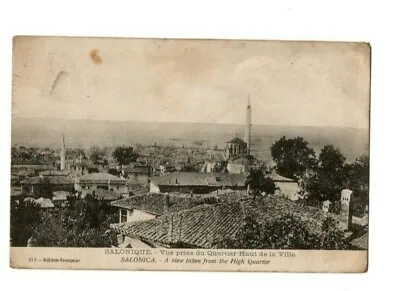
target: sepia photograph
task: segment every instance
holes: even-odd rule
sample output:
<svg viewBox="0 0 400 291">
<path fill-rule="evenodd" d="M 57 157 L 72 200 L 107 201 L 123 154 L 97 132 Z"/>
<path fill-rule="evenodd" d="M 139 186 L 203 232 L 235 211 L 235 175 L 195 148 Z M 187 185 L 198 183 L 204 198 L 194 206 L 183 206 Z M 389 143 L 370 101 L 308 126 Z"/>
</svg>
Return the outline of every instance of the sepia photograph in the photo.
<svg viewBox="0 0 400 291">
<path fill-rule="evenodd" d="M 170 270 L 285 271 L 300 272 L 366 272 L 368 263 L 370 77 L 371 49 L 368 43 L 300 41 L 171 39 L 15 36 L 13 40 L 12 83 L 10 237 L 11 266 L 18 268 L 80 268 Z"/>
</svg>

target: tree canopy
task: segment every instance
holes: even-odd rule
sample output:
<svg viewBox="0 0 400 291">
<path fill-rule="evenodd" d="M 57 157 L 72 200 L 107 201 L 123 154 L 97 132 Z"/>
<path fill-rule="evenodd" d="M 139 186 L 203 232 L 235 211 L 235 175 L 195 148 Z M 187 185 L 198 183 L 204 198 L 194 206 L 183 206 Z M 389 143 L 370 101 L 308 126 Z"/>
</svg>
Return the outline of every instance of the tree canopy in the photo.
<svg viewBox="0 0 400 291">
<path fill-rule="evenodd" d="M 255 249 L 330 249 L 335 250 L 346 249 L 346 244 L 344 239 L 344 235 L 338 228 L 335 221 L 329 218 L 324 221 L 320 232 L 312 232 L 306 222 L 295 216 L 287 213 L 278 218 L 271 221 L 260 221 L 252 216 L 247 216 L 244 220 L 239 230 L 234 236 L 217 240 L 214 244 L 215 248 Z"/>
<path fill-rule="evenodd" d="M 347 175 L 345 165 L 345 158 L 338 148 L 336 148 L 331 145 L 325 145 L 322 149 L 319 155 L 317 166 L 313 168 L 313 173 L 305 177 L 305 186 L 308 198 L 312 200 L 315 199 L 321 201 L 327 200 L 334 201 L 339 201 L 341 190 L 347 187 Z"/>
<path fill-rule="evenodd" d="M 254 167 L 250 169 L 250 172 L 245 181 L 245 186 L 247 187 L 249 186 L 251 191 L 253 195 L 257 196 L 264 192 L 264 193 L 269 194 L 273 194 L 276 188 L 274 183 L 272 179 L 268 177 L 265 176 L 265 171 L 263 167 Z"/>
<path fill-rule="evenodd" d="M 40 207 L 33 203 L 29 204 L 25 203 L 13 206 L 11 214 L 11 238 L 13 246 L 26 246 L 29 238 L 32 237 L 31 241 L 33 246 L 42 247 L 110 247 L 113 245 L 117 245 L 116 234 L 109 230 L 109 225 L 118 221 L 118 214 L 106 202 L 94 199 L 91 195 L 87 195 L 84 199 L 69 197 L 68 202 L 68 207 L 64 208 L 56 209 L 52 212 L 41 212 Z"/>
<path fill-rule="evenodd" d="M 51 199 L 53 198 L 53 192 L 54 188 L 50 181 L 50 179 L 46 177 L 44 177 L 44 178 L 40 180 L 39 184 L 36 186 L 33 194 L 35 198 L 39 198 L 41 197 Z"/>
<path fill-rule="evenodd" d="M 113 157 L 118 161 L 119 165 L 127 165 L 132 162 L 134 162 L 137 160 L 138 156 L 138 155 L 133 149 L 133 147 L 128 147 L 118 146 L 120 147 L 116 147 L 113 153 Z"/>
<path fill-rule="evenodd" d="M 10 229 L 11 245 L 14 246 L 26 247 L 28 240 L 31 236 L 33 234 L 34 228 L 41 220 L 40 210 L 40 206 L 33 201 L 29 200 L 23 201 L 22 200 L 17 203 L 14 201 L 11 202 L 10 221 Z"/>
<path fill-rule="evenodd" d="M 278 173 L 283 176 L 290 178 L 296 178 L 300 176 L 303 176 L 307 169 L 315 166 L 316 160 L 315 151 L 309 145 L 302 137 L 298 137 L 290 139 L 283 136 L 271 146 L 271 154 L 273 159 L 276 164 L 276 168 Z"/>
<path fill-rule="evenodd" d="M 333 204 L 334 211 L 338 212 L 340 208 L 340 196 L 341 190 L 347 188 L 353 191 L 353 210 L 355 215 L 362 216 L 366 213 L 366 208 L 368 204 L 369 180 L 369 157 L 365 155 L 361 156 L 354 163 L 348 163 L 345 158 L 340 149 L 332 145 L 325 145 L 321 150 L 317 159 L 315 152 L 302 137 L 289 139 L 284 136 L 271 145 L 271 154 L 273 159 L 276 163 L 277 172 L 281 175 L 291 178 L 296 178 L 300 182 L 301 190 L 306 199 L 301 202 L 314 206 L 318 205 L 325 200 L 330 200 Z"/>
<path fill-rule="evenodd" d="M 105 153 L 103 149 L 102 151 L 98 146 L 92 146 L 89 151 L 89 155 L 92 162 L 92 163 L 96 165 L 100 163 Z"/>
</svg>

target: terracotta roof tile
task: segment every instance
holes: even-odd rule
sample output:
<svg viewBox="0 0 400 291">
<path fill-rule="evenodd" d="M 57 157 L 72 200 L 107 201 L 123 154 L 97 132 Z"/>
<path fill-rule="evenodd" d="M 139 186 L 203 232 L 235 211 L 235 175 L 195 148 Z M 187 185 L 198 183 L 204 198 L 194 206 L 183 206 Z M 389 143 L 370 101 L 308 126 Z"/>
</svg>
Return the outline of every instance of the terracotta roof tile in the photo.
<svg viewBox="0 0 400 291">
<path fill-rule="evenodd" d="M 147 240 L 169 245 L 179 243 L 202 248 L 211 248 L 214 241 L 233 235 L 239 230 L 241 223 L 247 214 L 255 215 L 261 220 L 274 220 L 287 213 L 291 213 L 307 222 L 307 225 L 312 232 L 317 232 L 321 231 L 322 222 L 328 217 L 337 218 L 336 216 L 311 207 L 304 207 L 283 198 L 274 196 L 270 196 L 260 200 L 246 199 L 233 202 L 221 203 L 210 205 L 200 205 L 186 210 L 174 212 L 159 217 L 154 219 L 142 222 L 131 222 L 111 225 L 112 228 L 119 232 L 131 237 L 136 237 Z"/>
<path fill-rule="evenodd" d="M 350 245 L 357 248 L 357 249 L 361 249 L 366 250 L 368 249 L 368 231 L 361 236 L 350 241 Z"/>
<path fill-rule="evenodd" d="M 115 176 L 108 173 L 102 172 L 98 173 L 93 173 L 84 175 L 79 178 L 80 182 L 105 182 L 109 182 L 107 181 L 114 182 L 125 183 L 125 179 L 120 177 Z"/>
<path fill-rule="evenodd" d="M 244 186 L 246 176 L 241 174 L 219 173 L 215 172 L 211 173 L 191 172 L 178 172 L 176 173 L 170 173 L 162 176 L 158 176 L 150 178 L 151 181 L 157 185 L 170 185 L 193 186 L 227 186 L 225 187 L 234 186 Z"/>
<path fill-rule="evenodd" d="M 123 208 L 131 210 L 134 209 L 141 210 L 160 215 L 169 213 L 193 207 L 206 200 L 202 198 L 195 199 L 195 198 L 177 196 L 160 194 L 148 193 L 150 194 L 138 195 L 133 196 L 112 202 L 111 203 L 112 206 Z M 168 208 L 167 205 L 167 198 L 168 200 Z"/>
<path fill-rule="evenodd" d="M 50 182 L 50 184 L 57 184 L 61 185 L 74 184 L 74 180 L 70 178 L 63 176 L 49 176 L 45 177 L 35 176 L 37 177 L 32 177 L 24 180 L 22 181 L 21 182 L 22 185 L 26 184 L 27 185 L 33 185 L 42 183 L 45 179 L 48 179 Z"/>
</svg>

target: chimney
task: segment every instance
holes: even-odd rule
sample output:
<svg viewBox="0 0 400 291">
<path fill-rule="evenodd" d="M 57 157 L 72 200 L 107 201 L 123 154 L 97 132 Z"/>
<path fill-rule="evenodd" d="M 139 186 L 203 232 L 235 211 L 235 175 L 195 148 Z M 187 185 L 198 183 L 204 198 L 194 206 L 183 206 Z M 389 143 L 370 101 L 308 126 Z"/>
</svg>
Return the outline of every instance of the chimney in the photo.
<svg viewBox="0 0 400 291">
<path fill-rule="evenodd" d="M 123 234 L 118 234 L 117 237 L 118 245 L 120 245 L 124 243 L 125 237 Z"/>
<path fill-rule="evenodd" d="M 173 222 L 173 214 L 169 214 L 171 215 L 167 215 L 166 219 L 167 233 L 167 240 L 169 244 L 172 244 L 173 242 L 173 235 L 174 231 Z"/>
<path fill-rule="evenodd" d="M 323 202 L 322 208 L 323 212 L 327 213 L 330 212 L 330 208 L 331 202 L 328 200 L 327 200 Z"/>
<path fill-rule="evenodd" d="M 171 206 L 170 201 L 170 196 L 168 194 L 164 194 L 164 214 L 168 213 L 169 207 Z"/>
<path fill-rule="evenodd" d="M 341 229 L 346 231 L 350 229 L 351 229 L 352 221 L 352 200 L 351 202 L 352 195 L 352 191 L 348 189 L 345 189 L 341 191 L 341 196 L 340 205 L 341 203 L 340 218 L 339 225 Z"/>
</svg>

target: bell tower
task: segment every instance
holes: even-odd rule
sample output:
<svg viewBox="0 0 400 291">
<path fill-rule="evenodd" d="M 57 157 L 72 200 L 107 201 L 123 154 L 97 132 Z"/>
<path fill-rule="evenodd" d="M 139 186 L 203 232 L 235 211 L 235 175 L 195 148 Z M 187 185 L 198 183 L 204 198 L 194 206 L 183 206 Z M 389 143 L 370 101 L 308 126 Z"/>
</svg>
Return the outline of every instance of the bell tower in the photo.
<svg viewBox="0 0 400 291">
<path fill-rule="evenodd" d="M 244 140 L 247 144 L 247 154 L 250 154 L 251 150 L 251 126 L 252 128 L 251 119 L 251 109 L 250 98 L 248 95 L 248 102 L 246 110 L 246 123 Z"/>
</svg>

